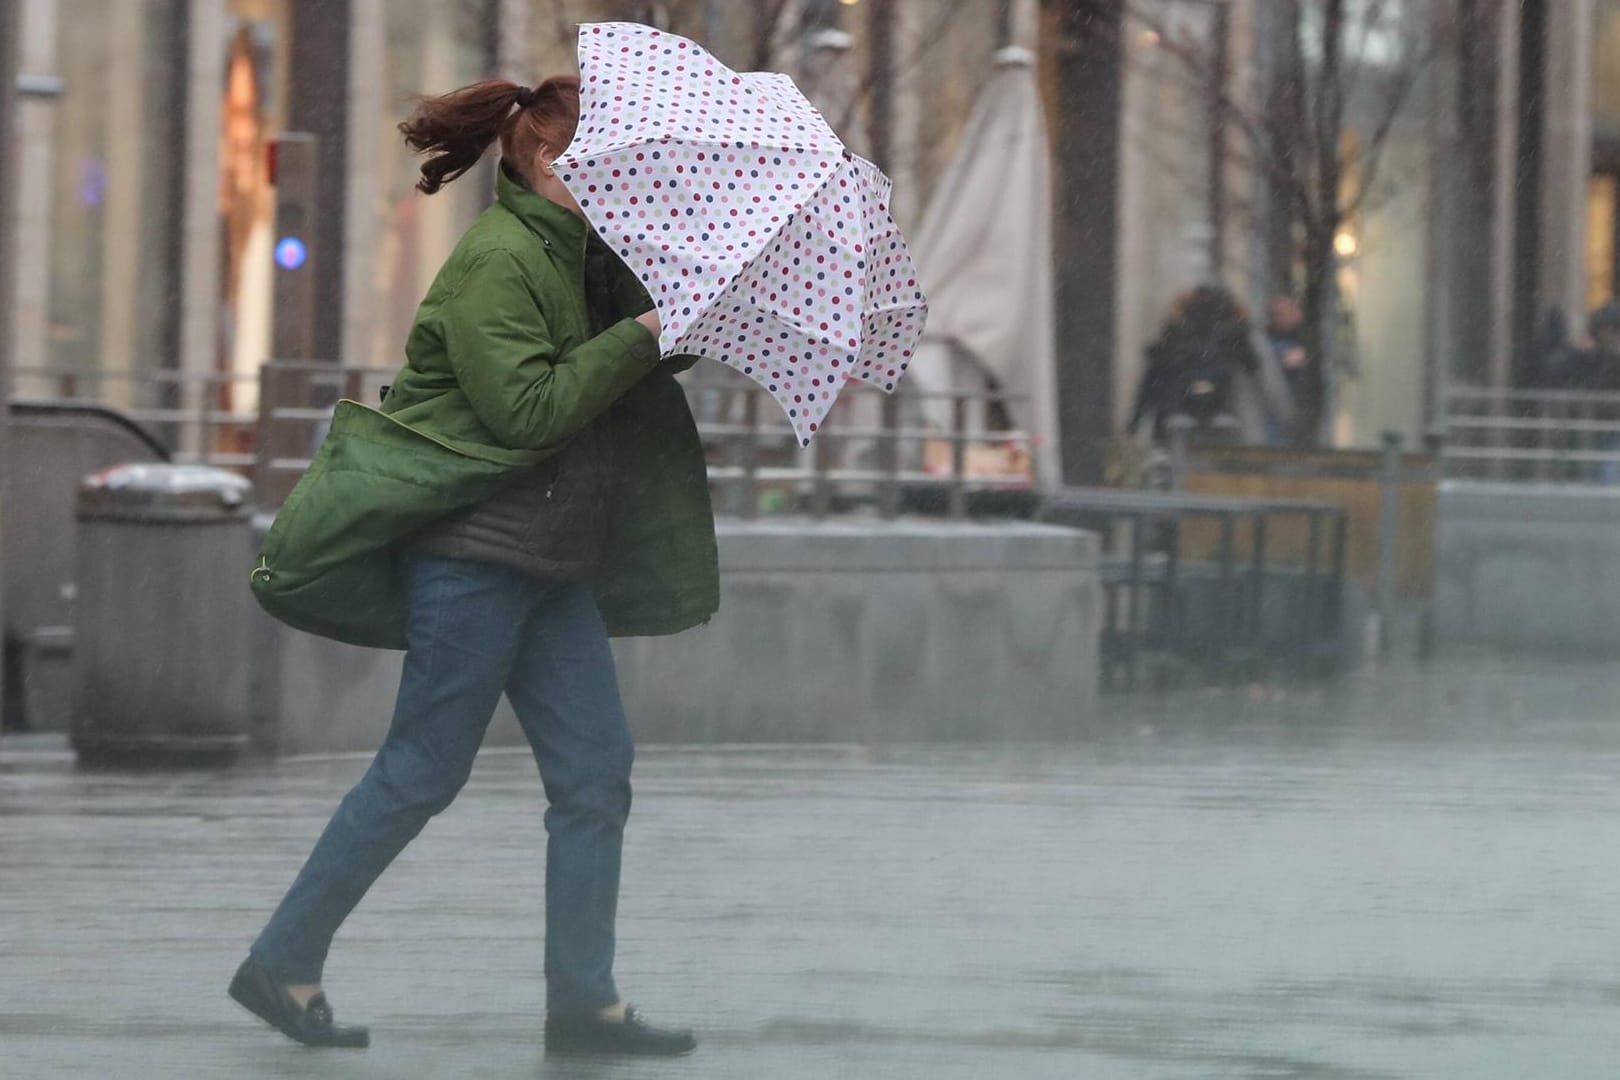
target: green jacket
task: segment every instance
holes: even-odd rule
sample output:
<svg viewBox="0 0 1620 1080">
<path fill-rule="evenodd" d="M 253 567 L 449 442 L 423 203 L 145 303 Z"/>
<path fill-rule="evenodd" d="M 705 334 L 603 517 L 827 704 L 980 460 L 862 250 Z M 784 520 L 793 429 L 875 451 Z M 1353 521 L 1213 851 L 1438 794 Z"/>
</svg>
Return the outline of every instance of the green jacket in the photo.
<svg viewBox="0 0 1620 1080">
<path fill-rule="evenodd" d="M 589 338 L 583 267 L 587 226 L 579 217 L 516 184 L 502 172 L 497 202 L 467 231 L 422 301 L 407 344 L 407 362 L 379 411 L 352 401 L 339 402 L 328 437 L 277 515 L 250 580 L 255 596 L 268 613 L 299 629 L 358 645 L 404 649 L 406 596 L 395 542 L 426 523 L 485 499 L 518 470 L 538 465 L 588 423 L 599 418 L 614 449 L 613 519 L 595 587 L 609 632 L 617 636 L 672 634 L 706 621 L 718 608 L 718 567 L 704 453 L 673 361 L 660 361 L 656 339 L 630 317 Z M 621 262 L 613 289 L 618 309 L 632 315 L 652 307 L 644 289 Z"/>
</svg>

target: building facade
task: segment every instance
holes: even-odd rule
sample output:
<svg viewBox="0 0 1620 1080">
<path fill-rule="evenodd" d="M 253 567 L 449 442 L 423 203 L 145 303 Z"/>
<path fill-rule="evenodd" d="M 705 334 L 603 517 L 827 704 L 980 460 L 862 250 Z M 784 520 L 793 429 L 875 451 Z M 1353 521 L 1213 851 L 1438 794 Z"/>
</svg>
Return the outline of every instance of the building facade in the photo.
<svg viewBox="0 0 1620 1080">
<path fill-rule="evenodd" d="M 316 354 L 361 366 L 396 365 L 417 303 L 456 239 L 491 197 L 492 170 L 427 199 L 415 193 L 416 165 L 396 130 L 416 97 L 498 74 L 527 82 L 573 67 L 574 27 L 583 20 L 620 18 L 652 21 L 700 40 L 737 68 L 769 66 L 795 74 L 858 150 L 878 157 L 896 179 L 898 215 L 915 221 L 939 172 L 1015 9 L 1033 10 L 1034 0 L 866 0 L 802 0 L 766 5 L 747 0 L 682 0 L 654 4 L 581 0 L 19 0 L 21 70 L 60 78 L 60 95 L 29 99 L 20 106 L 19 234 L 15 334 L 19 394 L 51 394 L 67 385 L 115 404 L 134 402 L 135 384 L 126 373 L 170 369 L 223 376 L 217 398 L 228 409 L 249 413 L 255 401 L 254 374 L 271 352 L 272 196 L 266 166 L 267 145 L 281 132 L 310 131 L 319 141 Z"/>
<path fill-rule="evenodd" d="M 221 378 L 212 395 L 225 409 L 251 413 L 258 365 L 270 355 L 272 203 L 265 146 L 281 132 L 311 131 L 320 142 L 317 354 L 375 368 L 396 364 L 416 304 L 453 242 L 489 199 L 489 183 L 471 179 L 429 199 L 414 193 L 415 165 L 395 130 L 416 96 L 496 74 L 528 81 L 571 67 L 575 24 L 604 17 L 654 21 L 702 41 L 736 68 L 771 67 L 792 72 L 856 149 L 878 160 L 896 181 L 895 212 L 903 228 L 918 223 L 1000 44 L 1038 46 L 1057 153 L 1060 292 L 1070 282 L 1060 353 L 1087 428 L 1116 430 L 1128 408 L 1143 353 L 1177 293 L 1208 280 L 1226 284 L 1259 316 L 1272 296 L 1298 287 L 1277 222 L 1278 196 L 1231 123 L 1210 111 L 1209 69 L 1190 68 L 1176 44 L 1198 43 L 1234 116 L 1262 115 L 1287 53 L 1272 0 L 665 0 L 14 0 L 20 72 L 59 79 L 60 93 L 24 96 L 17 107 L 16 234 L 11 332 L 18 393 L 88 392 L 115 404 L 135 401 L 134 371 L 175 371 Z M 1533 333 L 1556 310 L 1578 337 L 1586 312 L 1613 295 L 1620 272 L 1620 0 L 1403 0 L 1400 40 L 1357 35 L 1359 65 L 1401 64 L 1401 42 L 1426 50 L 1424 68 L 1385 139 L 1380 192 L 1344 223 L 1336 275 L 1341 301 L 1331 431 L 1340 444 L 1369 445 L 1388 427 L 1415 437 L 1436 420 L 1449 381 L 1505 384 L 1533 377 Z M 1111 23 L 1119 29 L 1109 42 L 1066 42 L 1062 27 Z M 1062 54 L 1090 49 L 1079 83 L 1061 79 Z M 1366 138 L 1380 117 L 1351 109 L 1346 138 Z"/>
</svg>

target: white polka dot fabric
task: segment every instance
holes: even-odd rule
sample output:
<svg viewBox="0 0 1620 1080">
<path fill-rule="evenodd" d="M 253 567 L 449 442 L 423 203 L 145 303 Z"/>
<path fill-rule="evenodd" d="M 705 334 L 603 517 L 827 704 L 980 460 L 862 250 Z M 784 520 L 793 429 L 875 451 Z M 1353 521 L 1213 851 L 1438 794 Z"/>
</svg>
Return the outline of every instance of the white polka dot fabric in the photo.
<svg viewBox="0 0 1620 1080">
<path fill-rule="evenodd" d="M 847 152 L 816 110 L 785 75 L 735 73 L 687 39 L 633 23 L 582 25 L 579 46 L 583 107 L 577 137 L 555 164 L 597 230 L 645 283 L 660 311 L 663 351 L 697 355 L 731 365 L 763 384 L 783 406 L 802 445 L 808 445 L 847 379 L 859 378 L 892 392 L 921 336 L 927 308 L 913 264 L 888 210 L 890 183 L 874 165 Z"/>
</svg>

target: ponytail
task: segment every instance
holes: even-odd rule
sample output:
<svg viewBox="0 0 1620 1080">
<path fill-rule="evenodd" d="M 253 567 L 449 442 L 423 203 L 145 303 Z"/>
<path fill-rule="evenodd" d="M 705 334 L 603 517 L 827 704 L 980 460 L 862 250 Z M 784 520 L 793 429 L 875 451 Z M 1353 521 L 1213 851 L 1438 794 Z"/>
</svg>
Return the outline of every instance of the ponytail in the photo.
<svg viewBox="0 0 1620 1080">
<path fill-rule="evenodd" d="M 579 79 L 559 75 L 532 89 L 504 80 L 486 80 L 442 95 L 420 97 L 413 115 L 398 126 L 406 142 L 415 152 L 431 155 L 420 166 L 421 177 L 416 186 L 422 193 L 431 195 L 475 166 L 498 137 L 501 141 L 503 154 L 520 172 L 526 172 L 536 150 L 543 144 L 554 154 L 560 153 L 573 138 L 579 115 Z"/>
</svg>

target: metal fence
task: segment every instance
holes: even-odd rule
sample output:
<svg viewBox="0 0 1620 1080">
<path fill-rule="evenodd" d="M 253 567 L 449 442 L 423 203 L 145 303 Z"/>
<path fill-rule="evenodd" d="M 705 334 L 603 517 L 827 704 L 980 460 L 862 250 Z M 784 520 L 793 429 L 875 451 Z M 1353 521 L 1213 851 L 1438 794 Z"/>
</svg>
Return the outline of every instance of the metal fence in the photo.
<svg viewBox="0 0 1620 1080">
<path fill-rule="evenodd" d="M 152 369 L 119 370 L 18 367 L 14 373 L 14 394 L 18 398 L 112 406 L 162 444 L 176 462 L 209 464 L 250 473 L 257 461 L 253 445 L 258 424 L 256 375 Z"/>
<path fill-rule="evenodd" d="M 709 473 L 721 510 L 746 518 L 779 511 L 802 512 L 817 517 L 862 510 L 890 518 L 904 511 L 936 512 L 959 518 L 997 493 L 1034 492 L 1033 438 L 1006 424 L 1019 397 L 984 391 L 929 393 L 903 386 L 893 394 L 884 394 L 859 383 L 848 383 L 808 449 L 801 449 L 781 409 L 762 386 L 722 365 L 699 364 L 686 385 L 710 460 Z"/>
<path fill-rule="evenodd" d="M 1483 388 L 1454 387 L 1448 391 L 1443 459 L 1447 477 L 1514 482 L 1593 484 L 1620 484 L 1620 393 L 1502 390 Z"/>
<path fill-rule="evenodd" d="M 809 449 L 801 449 L 784 414 L 762 386 L 722 365 L 701 363 L 683 378 L 705 448 L 718 510 L 746 517 L 782 513 L 830 514 L 864 512 L 889 517 L 909 511 L 961 516 L 1002 499 L 1032 495 L 1035 483 L 1031 436 L 1007 423 L 1020 398 L 995 392 L 928 393 L 905 388 L 890 396 L 854 382 L 847 386 Z M 398 369 L 355 368 L 318 361 L 271 361 L 255 376 L 153 369 L 130 371 L 20 369 L 18 396 L 107 404 L 120 410 L 170 450 L 175 460 L 226 467 L 253 478 L 260 506 L 277 507 L 307 466 L 327 429 L 336 401 L 347 398 L 374 405 Z"/>
</svg>

